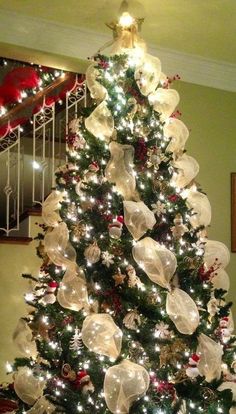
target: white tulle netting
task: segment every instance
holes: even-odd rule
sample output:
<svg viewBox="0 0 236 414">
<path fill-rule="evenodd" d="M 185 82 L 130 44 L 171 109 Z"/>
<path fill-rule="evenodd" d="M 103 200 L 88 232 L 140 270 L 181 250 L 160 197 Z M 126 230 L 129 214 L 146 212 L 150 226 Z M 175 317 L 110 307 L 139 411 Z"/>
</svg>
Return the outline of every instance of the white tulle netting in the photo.
<svg viewBox="0 0 236 414">
<path fill-rule="evenodd" d="M 141 93 L 146 96 L 147 96 L 151 93 L 157 88 L 159 81 L 161 73 L 161 63 L 159 59 L 146 53 L 145 55 L 145 59 L 140 62 L 136 67 L 134 76 L 137 84 Z"/>
<path fill-rule="evenodd" d="M 115 323 L 110 314 L 93 314 L 86 317 L 83 323 L 82 329 L 81 333 L 83 342 L 88 349 L 98 354 L 106 355 L 111 358 L 116 359 L 119 355 L 121 350 L 122 342 L 122 332 L 118 326 Z"/>
<path fill-rule="evenodd" d="M 176 270 L 177 262 L 174 254 L 164 246 L 160 244 L 151 238 L 147 237 L 137 242 L 133 248 L 133 256 L 135 260 L 153 282 L 165 288 L 169 288 L 169 283 L 174 274 L 175 270 Z"/>
<path fill-rule="evenodd" d="M 155 216 L 153 212 L 142 202 L 125 201 L 123 202 L 124 208 L 124 222 L 129 231 L 135 240 L 139 239 L 148 231 L 146 230 L 152 229 L 156 222 Z"/>
<path fill-rule="evenodd" d="M 157 90 L 152 93 L 148 95 L 149 102 L 153 107 L 156 112 L 160 113 L 160 117 L 161 121 L 165 121 L 174 111 L 180 100 L 179 95 L 177 91 L 173 89 L 168 89 L 158 88 Z"/>
<path fill-rule="evenodd" d="M 221 345 L 202 333 L 199 337 L 198 340 L 197 354 L 200 356 L 200 360 L 198 364 L 198 368 L 200 375 L 205 376 L 206 381 L 209 382 L 213 381 L 215 379 L 219 379 L 221 375 L 221 369 L 223 350 Z"/>
<path fill-rule="evenodd" d="M 106 88 L 97 81 L 97 77 L 99 76 L 99 70 L 95 67 L 96 63 L 92 63 L 88 68 L 86 72 L 86 82 L 92 98 L 99 101 L 103 101 L 106 97 L 107 96 L 107 92 Z"/>
<path fill-rule="evenodd" d="M 228 292 L 230 287 L 230 281 L 229 277 L 227 273 L 224 269 L 218 269 L 217 271 L 213 273 L 213 276 L 211 280 L 212 283 L 214 288 L 217 289 L 222 289 Z"/>
<path fill-rule="evenodd" d="M 42 204 L 42 216 L 44 223 L 48 226 L 55 227 L 61 219 L 59 212 L 61 205 L 60 203 L 63 201 L 63 193 L 58 191 L 52 191 Z"/>
<path fill-rule="evenodd" d="M 110 110 L 109 110 L 107 106 L 106 101 L 102 101 L 90 115 L 89 117 L 85 119 L 85 126 L 88 131 L 96 137 L 107 142 L 109 142 L 114 130 L 114 120 Z"/>
<path fill-rule="evenodd" d="M 211 221 L 211 206 L 207 196 L 204 194 L 198 191 L 190 190 L 187 197 L 187 206 L 191 209 L 193 210 L 191 216 L 189 220 L 191 224 L 194 228 L 196 228 L 200 226 L 209 226 L 209 225 Z"/>
<path fill-rule="evenodd" d="M 177 170 L 178 171 L 173 174 L 173 178 L 171 180 L 172 185 L 179 188 L 183 188 L 187 186 L 197 175 L 199 171 L 199 166 L 196 160 L 192 157 L 185 154 L 183 154 L 183 155 L 173 162 L 173 168 L 174 166 Z"/>
<path fill-rule="evenodd" d="M 34 376 L 31 370 L 27 367 L 20 367 L 14 375 L 14 389 L 19 398 L 24 402 L 29 405 L 33 405 L 43 394 L 43 390 L 45 386 L 45 381 L 42 380 Z"/>
<path fill-rule="evenodd" d="M 183 122 L 176 118 L 169 118 L 171 119 L 167 120 L 163 128 L 163 132 L 165 137 L 170 139 L 170 142 L 167 147 L 166 150 L 174 153 L 180 153 L 178 152 L 184 150 L 185 144 L 189 136 L 189 132 L 188 129 Z"/>
<path fill-rule="evenodd" d="M 108 181 L 114 184 L 117 191 L 122 195 L 125 200 L 129 200 L 133 198 L 135 193 L 136 183 L 133 167 L 134 150 L 133 146 L 129 145 L 123 145 L 116 142 L 111 142 L 109 146 L 111 157 L 108 163 L 105 171 L 105 175 Z"/>
<path fill-rule="evenodd" d="M 219 266 L 221 268 L 225 268 L 229 264 L 230 258 L 230 254 L 228 249 L 222 242 L 210 240 L 207 240 L 205 246 L 204 261 L 207 268 L 210 268 L 215 265 Z"/>
<path fill-rule="evenodd" d="M 43 396 L 44 397 L 40 397 L 36 402 L 31 409 L 26 412 L 28 414 L 51 414 L 55 412 L 55 407 Z"/>
<path fill-rule="evenodd" d="M 189 295 L 184 291 L 176 287 L 172 292 L 168 292 L 167 296 L 166 305 L 166 310 L 168 315 L 175 325 L 179 332 L 184 334 L 191 335 L 195 331 L 199 324 L 199 313 L 197 307 L 195 303 Z"/>
<path fill-rule="evenodd" d="M 123 360 L 120 364 L 110 367 L 107 371 L 105 376 L 104 385 L 104 392 L 106 403 L 110 411 L 115 414 L 118 413 L 123 414 L 127 414 L 133 402 L 144 395 L 148 389 L 150 380 L 149 379 L 149 375 L 145 368 L 139 365 L 128 360 Z"/>
<path fill-rule="evenodd" d="M 23 318 L 19 319 L 18 323 L 13 334 L 13 341 L 22 355 L 29 357 L 36 358 L 37 354 L 37 348 L 36 343 L 33 338 L 33 334 L 27 323 Z"/>
<path fill-rule="evenodd" d="M 64 308 L 69 309 L 75 311 L 79 311 L 83 308 L 88 307 L 88 296 L 85 278 L 83 271 L 76 265 L 69 265 L 60 283 L 59 288 L 57 294 L 57 300 L 60 305 Z"/>
</svg>

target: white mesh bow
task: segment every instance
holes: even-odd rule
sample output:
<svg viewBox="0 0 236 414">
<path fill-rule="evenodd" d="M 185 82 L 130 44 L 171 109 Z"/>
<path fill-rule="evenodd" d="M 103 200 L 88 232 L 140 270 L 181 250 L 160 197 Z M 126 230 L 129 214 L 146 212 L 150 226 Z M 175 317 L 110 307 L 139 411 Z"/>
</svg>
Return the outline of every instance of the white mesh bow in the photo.
<svg viewBox="0 0 236 414">
<path fill-rule="evenodd" d="M 187 197 L 187 204 L 190 209 L 193 209 L 193 213 L 194 213 L 190 218 L 190 222 L 193 227 L 196 228 L 200 226 L 205 226 L 205 227 L 209 226 L 209 225 L 211 221 L 211 206 L 207 196 L 199 191 L 195 191 L 190 189 L 190 190 Z"/>
<path fill-rule="evenodd" d="M 95 67 L 96 63 L 92 63 L 88 68 L 86 72 L 86 82 L 92 98 L 96 100 L 97 100 L 101 101 L 105 99 L 107 95 L 107 91 L 105 87 L 98 82 L 97 79 L 99 75 L 99 70 Z"/>
<path fill-rule="evenodd" d="M 221 367 L 223 351 L 221 345 L 210 338 L 204 334 L 200 334 L 198 341 L 197 354 L 201 355 L 200 356 L 200 360 L 198 364 L 198 368 L 201 376 L 205 376 L 206 381 L 209 382 L 213 381 L 215 379 L 219 379 L 221 375 Z"/>
<path fill-rule="evenodd" d="M 24 367 L 20 367 L 14 375 L 14 389 L 16 393 L 21 400 L 29 405 L 34 405 L 35 401 L 43 395 L 43 390 L 45 386 L 45 381 L 41 380 L 33 375 L 32 370 L 25 366 Z"/>
<path fill-rule="evenodd" d="M 64 308 L 69 309 L 75 311 L 79 311 L 83 308 L 88 306 L 88 297 L 87 290 L 84 273 L 76 264 L 73 264 L 68 266 L 66 271 L 60 284 L 57 294 L 57 300 L 60 305 Z"/>
<path fill-rule="evenodd" d="M 114 414 L 118 413 L 123 414 L 127 414 L 133 402 L 134 402 L 139 398 L 145 395 L 148 389 L 150 381 L 148 373 L 145 368 L 128 360 L 123 360 L 120 364 L 110 367 L 107 371 L 105 376 L 104 385 L 104 392 L 106 403 L 110 411 Z"/>
<path fill-rule="evenodd" d="M 33 339 L 33 334 L 26 321 L 24 321 L 21 317 L 21 320 L 20 318 L 13 334 L 13 341 L 21 353 L 21 354 L 25 356 L 34 358 L 35 359 L 37 355 L 37 348 L 36 343 Z"/>
<path fill-rule="evenodd" d="M 58 191 L 52 191 L 42 204 L 42 216 L 44 223 L 48 226 L 55 227 L 61 219 L 61 218 L 58 211 L 60 207 L 60 202 L 64 201 L 63 200 L 63 196 L 62 192 Z"/>
<path fill-rule="evenodd" d="M 69 233 L 66 225 L 64 222 L 60 222 L 51 232 L 46 233 L 44 240 L 45 249 L 51 261 L 55 264 L 59 266 L 66 266 L 71 264 L 71 262 L 75 262 L 76 258 L 76 251 L 69 242 Z"/>
<path fill-rule="evenodd" d="M 180 99 L 177 91 L 173 89 L 168 89 L 158 88 L 155 92 L 151 93 L 148 97 L 149 102 L 153 107 L 156 112 L 160 113 L 160 117 L 161 121 L 165 121 L 173 112 L 178 104 Z"/>
<path fill-rule="evenodd" d="M 156 222 L 155 216 L 153 212 L 142 202 L 125 201 L 123 202 L 124 208 L 124 222 L 129 231 L 132 235 L 135 240 L 139 239 L 146 233 L 148 229 L 152 229 Z"/>
<path fill-rule="evenodd" d="M 173 179 L 172 177 L 171 183 L 175 186 L 180 188 L 184 188 L 186 186 L 195 178 L 199 171 L 199 165 L 196 160 L 192 157 L 185 154 L 184 154 L 172 163 L 173 167 L 177 168 L 178 172 L 173 174 Z"/>
<path fill-rule="evenodd" d="M 220 265 L 220 268 L 224 268 L 229 264 L 230 258 L 230 254 L 228 248 L 222 243 L 218 241 L 208 240 L 207 239 L 205 246 L 204 261 L 207 267 L 209 268 L 214 265 L 215 261 L 219 267 Z"/>
<path fill-rule="evenodd" d="M 114 183 L 117 191 L 122 195 L 125 200 L 128 200 L 134 196 L 135 189 L 136 185 L 135 177 L 133 168 L 134 148 L 130 145 L 124 145 L 114 142 L 110 142 L 109 149 L 111 154 L 111 158 L 108 163 L 105 171 L 105 175 L 107 179 L 110 183 Z"/>
<path fill-rule="evenodd" d="M 147 237 L 137 242 L 133 248 L 133 255 L 134 259 L 144 271 L 153 282 L 165 288 L 169 288 L 169 283 L 176 269 L 177 264 L 176 259 L 173 253 L 164 246 L 161 245 L 150 237 Z"/>
<path fill-rule="evenodd" d="M 233 401 L 236 401 L 236 384 L 235 382 L 225 381 L 227 382 L 223 382 L 218 388 L 219 391 L 223 391 L 227 389 L 230 389 L 232 393 L 233 397 Z"/>
<path fill-rule="evenodd" d="M 160 60 L 156 57 L 152 56 L 148 54 L 145 54 L 144 57 L 143 61 L 138 65 L 136 67 L 134 76 L 137 84 L 141 93 L 146 96 L 153 92 L 154 92 L 158 85 L 161 73 L 161 64 Z"/>
<path fill-rule="evenodd" d="M 111 137 L 114 130 L 114 120 L 110 110 L 109 110 L 105 101 L 101 102 L 96 108 L 85 120 L 85 126 L 88 131 L 96 137 L 106 141 L 107 142 L 109 142 Z"/>
<path fill-rule="evenodd" d="M 39 398 L 30 410 L 27 411 L 26 414 L 53 414 L 51 413 L 55 412 L 55 408 L 44 396 L 40 398 Z"/>
<path fill-rule="evenodd" d="M 84 344 L 89 350 L 99 354 L 105 355 L 111 358 L 116 359 L 119 355 L 121 350 L 122 340 L 122 332 L 119 327 L 115 324 L 113 319 L 111 315 L 102 313 L 103 314 L 93 314 L 86 317 L 83 323 L 81 334 L 82 334 L 82 340 Z"/>
<path fill-rule="evenodd" d="M 163 128 L 163 132 L 165 137 L 171 139 L 166 149 L 166 151 L 177 153 L 182 150 L 184 150 L 185 144 L 189 136 L 189 132 L 187 128 L 183 122 L 176 118 L 169 118 L 166 122 Z"/>
<path fill-rule="evenodd" d="M 184 291 L 176 287 L 172 292 L 168 292 L 167 296 L 166 305 L 166 311 L 170 318 L 173 322 L 178 330 L 180 332 L 187 335 L 191 335 L 195 331 L 199 324 L 199 313 L 197 307 L 195 303 L 189 295 Z"/>
<path fill-rule="evenodd" d="M 217 271 L 213 273 L 213 277 L 211 281 L 213 285 L 214 289 L 222 289 L 228 292 L 228 291 L 230 287 L 230 280 L 228 275 L 224 269 L 218 269 Z"/>
</svg>

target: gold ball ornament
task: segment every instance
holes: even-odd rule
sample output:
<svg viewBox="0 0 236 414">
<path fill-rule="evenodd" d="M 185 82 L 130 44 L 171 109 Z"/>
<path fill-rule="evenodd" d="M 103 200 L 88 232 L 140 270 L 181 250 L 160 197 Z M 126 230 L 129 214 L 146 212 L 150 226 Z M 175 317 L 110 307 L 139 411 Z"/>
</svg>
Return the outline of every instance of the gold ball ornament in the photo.
<svg viewBox="0 0 236 414">
<path fill-rule="evenodd" d="M 101 250 L 98 246 L 96 240 L 95 242 L 91 244 L 85 249 L 84 254 L 84 255 L 88 262 L 92 263 L 90 264 L 94 264 L 96 263 L 100 260 L 101 254 Z"/>
</svg>

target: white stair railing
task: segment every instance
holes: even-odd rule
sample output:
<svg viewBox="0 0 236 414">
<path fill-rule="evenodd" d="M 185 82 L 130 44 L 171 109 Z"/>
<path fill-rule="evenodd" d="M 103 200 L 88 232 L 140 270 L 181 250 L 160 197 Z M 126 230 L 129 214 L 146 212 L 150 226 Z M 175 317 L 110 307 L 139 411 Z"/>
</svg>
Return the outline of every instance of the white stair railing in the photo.
<svg viewBox="0 0 236 414">
<path fill-rule="evenodd" d="M 67 92 L 62 106 L 63 110 L 57 111 L 55 104 L 48 106 L 45 103 L 45 99 L 42 107 L 38 112 L 33 115 L 32 130 L 24 134 L 19 126 L 0 139 L 0 236 L 10 236 L 14 230 L 14 237 L 20 228 L 20 221 L 21 215 L 27 208 L 40 207 L 43 201 L 55 184 L 55 171 L 58 167 L 66 162 L 66 144 L 65 139 L 68 132 L 68 128 L 70 121 L 78 116 L 79 108 L 86 105 L 86 87 L 85 83 L 80 83 L 77 76 L 75 82 L 71 90 Z"/>
</svg>

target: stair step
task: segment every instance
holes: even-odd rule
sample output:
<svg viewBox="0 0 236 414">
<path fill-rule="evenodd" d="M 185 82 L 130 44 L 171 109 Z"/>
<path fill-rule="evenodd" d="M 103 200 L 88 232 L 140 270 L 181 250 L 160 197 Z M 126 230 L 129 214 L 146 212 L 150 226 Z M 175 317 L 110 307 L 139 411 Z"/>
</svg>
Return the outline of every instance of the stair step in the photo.
<svg viewBox="0 0 236 414">
<path fill-rule="evenodd" d="M 4 237 L 0 237 L 0 244 L 15 244 L 28 245 L 33 239 L 34 238 L 28 237 L 19 237 L 3 236 Z"/>
</svg>

